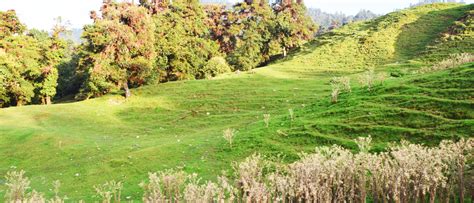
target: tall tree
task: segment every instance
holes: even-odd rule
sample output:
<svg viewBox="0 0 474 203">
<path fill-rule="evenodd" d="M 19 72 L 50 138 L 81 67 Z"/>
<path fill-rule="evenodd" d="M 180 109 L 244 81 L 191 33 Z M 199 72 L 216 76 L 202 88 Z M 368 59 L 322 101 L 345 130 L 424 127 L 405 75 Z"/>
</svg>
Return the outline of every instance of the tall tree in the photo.
<svg viewBox="0 0 474 203">
<path fill-rule="evenodd" d="M 36 93 L 40 100 L 42 104 L 51 104 L 52 97 L 56 95 L 56 90 L 58 77 L 58 70 L 57 68 L 64 58 L 65 56 L 67 45 L 66 41 L 60 38 L 60 34 L 67 32 L 67 27 L 63 23 L 60 17 L 56 18 L 57 22 L 53 28 L 51 36 L 46 32 L 42 31 L 34 30 L 29 31 L 29 35 L 36 39 L 39 43 L 41 55 L 40 62 L 41 67 L 41 72 L 36 81 Z"/>
<path fill-rule="evenodd" d="M 85 81 L 82 87 L 80 96 L 88 98 L 92 96 L 99 96 L 114 90 L 123 88 L 126 97 L 132 96 L 128 86 L 139 86 L 144 84 L 150 80 L 154 74 L 154 63 L 152 59 L 156 56 L 154 45 L 154 28 L 151 16 L 145 8 L 128 3 L 116 3 L 112 2 L 102 6 L 102 17 L 94 16 L 94 24 L 86 26 L 83 35 L 84 42 L 81 46 L 79 65 L 79 70 L 85 74 Z"/>
<path fill-rule="evenodd" d="M 307 10 L 305 6 L 301 3 L 298 4 L 295 3 L 291 4 L 286 4 L 275 8 L 276 16 L 275 22 L 276 24 L 273 35 L 279 43 L 282 50 L 284 56 L 288 55 L 286 51 L 299 47 L 309 40 L 313 38 L 317 30 L 316 26 L 312 20 L 307 14 Z"/>
<path fill-rule="evenodd" d="M 156 28 L 155 38 L 156 40 L 155 45 L 158 56 L 156 61 L 158 66 L 161 80 L 164 81 L 188 79 L 194 79 L 200 76 L 200 71 L 212 57 L 220 55 L 218 51 L 218 44 L 209 39 L 209 28 L 206 22 L 207 18 L 203 9 L 198 0 L 176 0 L 164 10 L 158 13 L 154 16 L 154 20 Z"/>
<path fill-rule="evenodd" d="M 37 78 L 40 73 L 39 69 L 41 56 L 40 53 L 40 47 L 38 41 L 30 36 L 24 35 L 26 28 L 17 18 L 15 11 L 9 11 L 5 12 L 0 12 L 0 82 L 0 106 L 8 106 L 15 105 L 20 106 L 29 103 L 34 96 L 35 84 Z"/>
<path fill-rule="evenodd" d="M 227 56 L 228 63 L 238 70 L 249 70 L 254 68 L 270 59 L 270 47 L 272 39 L 272 31 L 275 27 L 274 16 L 272 9 L 266 1 L 262 0 L 260 1 L 255 1 L 236 4 L 233 9 L 233 12 L 228 15 L 226 21 L 229 21 L 229 27 L 225 32 L 222 38 L 225 42 L 230 42 L 229 52 Z"/>
<path fill-rule="evenodd" d="M 40 74 L 40 62 L 41 57 L 40 52 L 40 48 L 37 41 L 33 38 L 25 35 L 20 35 L 16 36 L 9 36 L 0 41 L 0 47 L 5 51 L 0 54 L 0 71 L 3 75 L 2 89 L 0 101 L 2 106 L 9 106 L 14 105 L 21 106 L 30 102 L 35 94 L 35 85 L 36 80 Z"/>
</svg>

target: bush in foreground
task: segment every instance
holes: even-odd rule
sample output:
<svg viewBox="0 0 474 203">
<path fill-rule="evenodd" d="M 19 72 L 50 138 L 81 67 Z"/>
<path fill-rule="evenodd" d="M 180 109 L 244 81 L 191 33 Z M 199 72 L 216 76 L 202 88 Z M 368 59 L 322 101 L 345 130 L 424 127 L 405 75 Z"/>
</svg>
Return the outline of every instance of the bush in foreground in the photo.
<svg viewBox="0 0 474 203">
<path fill-rule="evenodd" d="M 431 148 L 406 142 L 389 147 L 387 152 L 376 154 L 369 153 L 371 140 L 371 136 L 355 140 L 359 147 L 360 152 L 355 153 L 338 146 L 316 148 L 314 154 L 302 154 L 300 160 L 291 164 L 276 163 L 265 160 L 262 156 L 256 154 L 249 157 L 242 162 L 234 165 L 234 175 L 217 177 L 218 182 L 203 181 L 195 174 L 187 174 L 182 171 L 175 171 L 171 170 L 149 174 L 149 179 L 140 185 L 144 190 L 143 202 L 151 202 L 257 202 L 365 202 L 369 200 L 380 202 L 436 202 L 448 202 L 458 198 L 461 203 L 465 200 L 465 191 L 471 191 L 469 180 L 464 176 L 471 168 L 467 161 L 473 158 L 474 139 L 462 139 L 458 142 L 444 141 L 437 147 Z M 34 191 L 29 192 L 29 180 L 24 175 L 24 171 L 8 173 L 6 177 L 7 195 L 6 202 L 47 202 L 42 194 Z M 113 188 L 107 183 L 101 187 L 95 186 L 103 202 L 120 201 L 120 194 L 122 183 L 113 182 Z M 56 192 L 55 201 L 61 202 Z"/>
</svg>

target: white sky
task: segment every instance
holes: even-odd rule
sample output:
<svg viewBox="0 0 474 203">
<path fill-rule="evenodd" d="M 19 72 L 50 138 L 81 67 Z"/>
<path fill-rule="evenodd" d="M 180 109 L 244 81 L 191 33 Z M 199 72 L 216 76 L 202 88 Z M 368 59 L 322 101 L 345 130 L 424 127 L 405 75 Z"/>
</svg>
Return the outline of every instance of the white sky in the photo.
<svg viewBox="0 0 474 203">
<path fill-rule="evenodd" d="M 30 28 L 36 28 L 45 30 L 49 30 L 54 25 L 54 18 L 60 16 L 65 20 L 69 21 L 72 28 L 82 28 L 82 26 L 91 22 L 89 16 L 90 10 L 96 10 L 101 6 L 102 0 L 0 0 L 0 10 L 4 11 L 10 9 L 16 10 L 20 20 Z M 402 8 L 408 7 L 412 3 L 418 2 L 418 0 L 305 0 L 307 7 L 320 8 L 324 11 L 333 13 L 336 12 L 342 12 L 348 14 L 354 14 L 363 9 L 368 9 L 379 14 L 383 14 Z M 466 0 L 467 3 L 474 3 L 474 0 Z"/>
</svg>

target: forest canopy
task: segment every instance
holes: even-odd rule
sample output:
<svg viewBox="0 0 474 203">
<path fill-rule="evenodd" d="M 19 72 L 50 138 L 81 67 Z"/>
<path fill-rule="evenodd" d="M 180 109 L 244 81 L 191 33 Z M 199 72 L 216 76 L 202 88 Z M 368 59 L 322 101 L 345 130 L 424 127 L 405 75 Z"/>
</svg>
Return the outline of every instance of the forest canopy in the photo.
<svg viewBox="0 0 474 203">
<path fill-rule="evenodd" d="M 301 3 L 289 1 L 271 5 L 266 0 L 238 3 L 231 7 L 211 5 L 203 5 L 197 0 L 177 0 L 172 2 L 141 0 L 138 4 L 117 2 L 109 0 L 104 2 L 99 13 L 91 12 L 92 24 L 85 26 L 82 36 L 82 43 L 76 46 L 60 37 L 67 29 L 59 22 L 50 33 L 33 29 L 29 30 L 19 20 L 15 11 L 0 12 L 0 82 L 0 107 L 30 104 L 50 104 L 53 99 L 74 95 L 76 99 L 84 99 L 101 96 L 111 92 L 124 92 L 125 97 L 131 96 L 130 88 L 138 87 L 146 84 L 180 80 L 188 80 L 209 78 L 227 72 L 241 70 L 250 70 L 268 62 L 276 56 L 286 56 L 289 51 L 296 49 L 313 38 L 317 30 L 315 25 L 307 14 L 305 6 Z"/>
<path fill-rule="evenodd" d="M 0 87 L 0 106 L 22 105 L 31 103 L 50 104 L 52 99 L 56 94 L 58 75 L 58 65 L 62 62 L 66 55 L 67 51 L 67 42 L 59 38 L 59 34 L 65 31 L 60 22 L 54 27 L 51 34 L 43 31 L 35 30 L 26 30 L 26 26 L 21 23 L 18 18 L 15 11 L 10 10 L 5 12 L 0 12 L 0 80 L 2 85 Z"/>
</svg>

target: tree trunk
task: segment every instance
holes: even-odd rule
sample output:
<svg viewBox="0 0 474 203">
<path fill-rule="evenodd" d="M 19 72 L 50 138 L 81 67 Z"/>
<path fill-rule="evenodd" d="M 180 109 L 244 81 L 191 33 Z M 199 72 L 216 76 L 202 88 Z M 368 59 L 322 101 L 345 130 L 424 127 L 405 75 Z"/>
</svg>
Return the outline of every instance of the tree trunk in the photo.
<svg viewBox="0 0 474 203">
<path fill-rule="evenodd" d="M 123 87 L 125 91 L 125 98 L 129 98 L 131 95 L 130 88 L 129 90 L 128 84 L 129 83 L 125 82 L 123 83 Z"/>
<path fill-rule="evenodd" d="M 23 101 L 22 100 L 17 98 L 17 101 L 16 106 L 21 107 L 19 106 L 23 106 Z"/>
<path fill-rule="evenodd" d="M 433 187 L 430 191 L 430 201 L 428 202 L 432 203 L 435 203 L 436 195 L 436 189 L 434 188 Z"/>
<path fill-rule="evenodd" d="M 48 105 L 51 105 L 52 101 L 51 103 L 51 97 L 50 96 L 46 96 L 45 101 L 46 99 L 46 103 L 44 104 Z"/>
<path fill-rule="evenodd" d="M 287 56 L 287 52 L 286 47 L 283 47 L 283 55 L 286 59 Z"/>
</svg>

